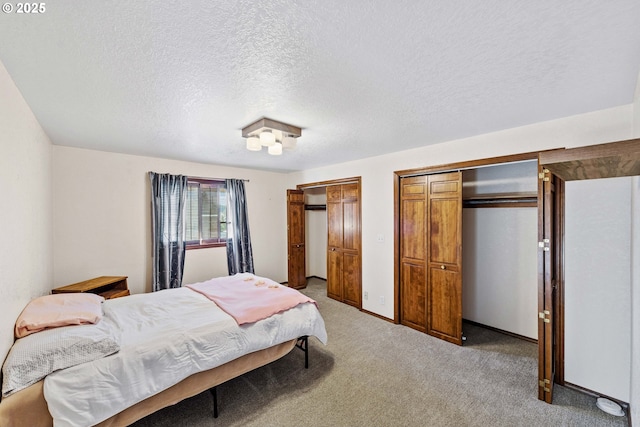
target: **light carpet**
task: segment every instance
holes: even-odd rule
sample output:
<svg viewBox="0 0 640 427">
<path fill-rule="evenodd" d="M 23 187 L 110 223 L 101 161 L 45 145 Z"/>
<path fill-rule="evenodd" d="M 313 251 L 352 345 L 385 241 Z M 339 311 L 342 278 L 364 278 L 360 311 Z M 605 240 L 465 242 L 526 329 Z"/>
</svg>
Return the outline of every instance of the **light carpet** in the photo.
<svg viewBox="0 0 640 427">
<path fill-rule="evenodd" d="M 219 386 L 218 393 L 220 415 L 216 420 L 212 416 L 212 396 L 206 392 L 149 416 L 135 423 L 135 427 L 158 426 L 222 427 L 229 426 L 292 426 L 618 426 L 628 426 L 628 417 L 616 417 L 600 411 L 595 405 L 596 398 L 556 385 L 553 405 L 537 400 L 537 345 L 476 326 L 465 324 L 466 345 L 460 347 L 434 338 L 404 326 L 393 324 L 326 297 L 326 283 L 318 279 L 311 279 L 305 293 L 317 301 L 325 321 L 329 338 L 328 346 L 324 346 L 314 338 L 310 338 L 310 368 L 304 370 L 304 354 L 297 348 L 281 359 Z"/>
</svg>

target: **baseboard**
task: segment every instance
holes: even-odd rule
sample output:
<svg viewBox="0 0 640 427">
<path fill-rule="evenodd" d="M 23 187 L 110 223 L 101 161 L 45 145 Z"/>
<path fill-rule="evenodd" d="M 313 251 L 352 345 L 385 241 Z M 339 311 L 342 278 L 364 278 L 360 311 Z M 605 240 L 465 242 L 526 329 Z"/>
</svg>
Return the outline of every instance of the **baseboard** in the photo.
<svg viewBox="0 0 640 427">
<path fill-rule="evenodd" d="M 318 276 L 313 275 L 311 276 L 306 276 L 307 281 L 308 280 L 312 278 L 315 278 L 326 282 L 326 279 Z M 288 281 L 283 281 L 285 282 L 280 282 L 280 284 L 285 285 L 289 284 L 288 283 Z"/>
<path fill-rule="evenodd" d="M 378 314 L 364 309 L 360 309 L 360 311 L 364 313 L 380 319 L 387 321 L 391 323 L 395 323 L 393 320 Z"/>
<path fill-rule="evenodd" d="M 463 323 L 464 322 L 500 333 L 506 335 L 526 341 L 536 344 L 538 343 L 538 340 L 528 337 L 507 331 L 497 328 L 486 325 L 473 321 L 467 319 L 463 319 Z"/>
<path fill-rule="evenodd" d="M 597 392 L 565 381 L 564 384 L 560 384 L 565 387 L 582 393 L 591 396 L 595 398 L 602 397 L 610 400 L 620 405 L 624 411 L 628 418 L 629 422 L 629 426 L 631 426 L 631 416 L 630 407 L 629 403 L 620 400 Z"/>
<path fill-rule="evenodd" d="M 617 403 L 623 407 L 626 411 L 629 407 L 629 403 L 620 400 L 603 394 L 581 386 L 571 383 L 565 381 L 562 385 L 567 388 L 580 392 L 584 394 L 592 396 L 596 398 L 601 397 L 608 399 Z"/>
<path fill-rule="evenodd" d="M 394 323 L 394 321 L 393 320 L 370 311 L 360 308 L 360 311 L 367 314 L 372 316 L 389 322 Z M 313 275 L 311 276 L 306 276 L 307 280 L 313 278 L 319 279 L 320 280 L 326 281 L 326 279 L 318 276 Z"/>
</svg>

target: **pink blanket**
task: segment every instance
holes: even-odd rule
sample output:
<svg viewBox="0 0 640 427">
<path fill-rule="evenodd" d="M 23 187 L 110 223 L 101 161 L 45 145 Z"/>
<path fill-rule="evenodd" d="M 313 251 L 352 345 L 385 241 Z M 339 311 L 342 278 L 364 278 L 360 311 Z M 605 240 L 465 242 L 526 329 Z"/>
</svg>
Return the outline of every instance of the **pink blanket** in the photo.
<svg viewBox="0 0 640 427">
<path fill-rule="evenodd" d="M 235 319 L 238 324 L 252 323 L 296 306 L 302 303 L 310 302 L 315 304 L 315 301 L 296 290 L 279 284 L 269 279 L 246 273 L 241 273 L 233 276 L 216 278 L 207 281 L 185 286 L 202 294 L 214 302 L 224 311 Z"/>
</svg>

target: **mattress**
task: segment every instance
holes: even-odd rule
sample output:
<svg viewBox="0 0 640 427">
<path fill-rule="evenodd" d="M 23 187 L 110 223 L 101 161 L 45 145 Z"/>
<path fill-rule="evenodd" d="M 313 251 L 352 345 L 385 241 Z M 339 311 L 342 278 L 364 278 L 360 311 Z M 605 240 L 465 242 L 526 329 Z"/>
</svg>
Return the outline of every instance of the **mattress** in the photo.
<svg viewBox="0 0 640 427">
<path fill-rule="evenodd" d="M 85 426 L 97 424 L 199 372 L 215 368 L 249 353 L 268 348 L 304 335 L 315 336 L 325 344 L 327 339 L 324 322 L 314 303 L 305 303 L 257 322 L 240 326 L 214 303 L 202 295 L 186 288 L 178 288 L 105 301 L 103 319 L 120 337 L 120 351 L 113 355 L 52 373 L 45 378 L 43 392 L 55 426 Z"/>
<path fill-rule="evenodd" d="M 218 367 L 192 375 L 165 390 L 129 407 L 100 423 L 95 427 L 122 427 L 127 426 L 163 408 L 177 403 L 252 370 L 272 362 L 289 353 L 295 345 L 296 339 L 254 352 L 250 353 Z M 53 427 L 53 421 L 43 394 L 44 379 L 3 399 L 0 405 L 0 426 L 21 427 Z"/>
</svg>

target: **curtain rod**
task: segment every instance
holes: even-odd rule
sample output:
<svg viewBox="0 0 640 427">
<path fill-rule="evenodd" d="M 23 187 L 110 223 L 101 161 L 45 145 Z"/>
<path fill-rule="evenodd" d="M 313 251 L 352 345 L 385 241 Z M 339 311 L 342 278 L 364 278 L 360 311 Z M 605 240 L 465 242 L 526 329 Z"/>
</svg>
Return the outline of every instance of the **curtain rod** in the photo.
<svg viewBox="0 0 640 427">
<path fill-rule="evenodd" d="M 236 179 L 234 178 L 216 178 L 204 177 L 200 177 L 188 175 L 185 175 L 189 178 L 195 179 L 206 180 L 223 181 L 227 179 Z M 245 182 L 250 182 L 250 180 L 248 179 L 243 179 L 237 178 Z M 152 172 L 155 173 L 157 172 L 149 171 L 147 172 L 150 173 Z"/>
<path fill-rule="evenodd" d="M 237 179 L 241 180 L 245 182 L 250 182 L 250 180 L 249 179 L 235 178 L 215 178 L 201 177 L 189 176 L 187 177 L 195 179 L 214 180 L 223 181 L 227 179 Z"/>
</svg>

